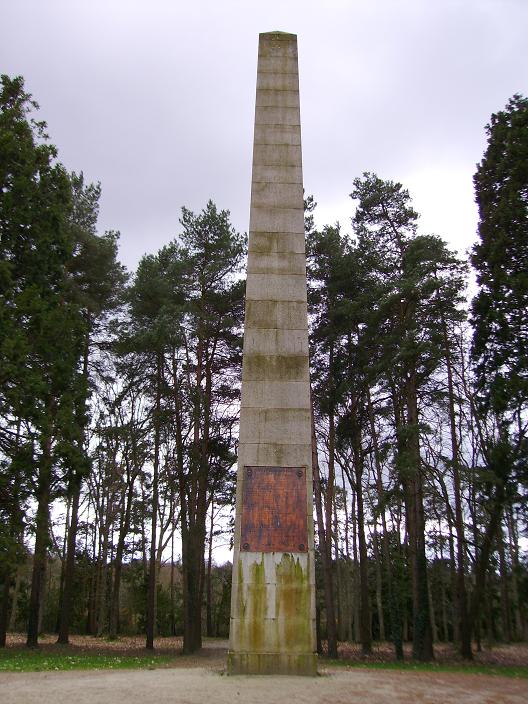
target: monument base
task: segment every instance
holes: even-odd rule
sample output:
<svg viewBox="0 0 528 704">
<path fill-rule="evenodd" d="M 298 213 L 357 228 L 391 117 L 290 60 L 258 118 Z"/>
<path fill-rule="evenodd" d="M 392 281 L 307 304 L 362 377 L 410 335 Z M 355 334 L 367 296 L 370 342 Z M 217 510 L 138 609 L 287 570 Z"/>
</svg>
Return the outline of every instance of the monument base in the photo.
<svg viewBox="0 0 528 704">
<path fill-rule="evenodd" d="M 239 652 L 228 652 L 227 669 L 229 675 L 290 675 L 317 676 L 317 655 L 313 653 L 297 653 L 293 654 L 283 653 L 261 653 Z"/>
</svg>

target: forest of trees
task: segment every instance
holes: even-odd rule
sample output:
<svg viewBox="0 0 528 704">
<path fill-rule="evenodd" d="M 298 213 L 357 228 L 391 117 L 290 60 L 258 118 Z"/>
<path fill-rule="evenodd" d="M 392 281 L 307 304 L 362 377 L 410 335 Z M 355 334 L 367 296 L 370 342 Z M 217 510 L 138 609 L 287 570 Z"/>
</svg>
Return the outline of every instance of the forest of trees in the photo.
<svg viewBox="0 0 528 704">
<path fill-rule="evenodd" d="M 177 237 L 156 253 L 145 255 L 131 274 L 118 262 L 118 232 L 97 233 L 100 187 L 63 168 L 21 78 L 2 77 L 0 104 L 0 645 L 5 645 L 7 631 L 26 631 L 28 647 L 36 647 L 41 632 L 56 632 L 59 643 L 67 643 L 71 632 L 95 635 L 145 634 L 146 648 L 153 648 L 156 635 L 182 635 L 184 652 L 200 649 L 203 636 L 228 636 L 232 566 L 215 562 L 213 546 L 232 539 L 244 304 L 245 236 L 235 231 L 226 212 L 209 201 L 198 215 L 183 207 Z M 314 425 L 318 644 L 320 651 L 337 657 L 337 641 L 356 642 L 367 655 L 376 641 L 390 641 L 399 660 L 408 641 L 415 660 L 433 659 L 435 642 L 452 642 L 465 658 L 489 643 L 528 638 L 528 568 L 526 503 L 528 480 L 528 100 L 517 94 L 487 125 L 488 146 L 474 178 L 480 228 L 468 262 L 439 236 L 419 232 L 419 217 L 404 186 L 369 173 L 351 179 L 352 235 L 345 235 L 337 223 L 316 229 L 312 196 L 305 201 Z M 477 285 L 472 301 L 469 291 L 473 274 Z"/>
</svg>

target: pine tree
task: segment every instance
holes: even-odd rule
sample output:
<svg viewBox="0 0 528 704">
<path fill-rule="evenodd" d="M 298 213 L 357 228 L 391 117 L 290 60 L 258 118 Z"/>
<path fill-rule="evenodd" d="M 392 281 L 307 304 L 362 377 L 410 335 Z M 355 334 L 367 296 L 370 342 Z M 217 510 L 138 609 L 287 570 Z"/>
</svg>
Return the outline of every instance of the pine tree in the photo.
<svg viewBox="0 0 528 704">
<path fill-rule="evenodd" d="M 473 353 L 476 364 L 477 384 L 483 403 L 507 423 L 513 420 L 526 405 L 528 397 L 528 100 L 516 94 L 510 100 L 503 111 L 494 114 L 486 128 L 488 139 L 487 149 L 474 177 L 475 191 L 479 212 L 478 241 L 473 250 L 472 263 L 477 272 L 478 293 L 474 300 L 472 321 L 474 326 Z"/>
<path fill-rule="evenodd" d="M 0 97 L 0 143 L 2 154 L 0 176 L 0 216 L 1 230 L 0 275 L 0 380 L 3 429 L 9 431 L 22 419 L 24 434 L 22 443 L 34 449 L 29 465 L 36 509 L 34 550 L 27 646 L 37 646 L 42 589 L 49 543 L 49 507 L 55 492 L 60 490 L 65 475 L 78 461 L 78 426 L 76 416 L 83 387 L 77 364 L 81 356 L 84 325 L 78 306 L 69 299 L 67 268 L 73 257 L 74 241 L 68 220 L 71 208 L 71 185 L 68 175 L 56 159 L 56 149 L 46 141 L 45 123 L 36 121 L 32 115 L 38 106 L 24 90 L 23 79 L 3 76 Z"/>
<path fill-rule="evenodd" d="M 475 568 L 476 578 L 471 607 L 471 622 L 475 628 L 483 594 L 486 574 L 494 542 L 499 537 L 504 507 L 514 501 L 518 491 L 528 483 L 527 463 L 528 455 L 526 415 L 528 402 L 528 99 L 514 94 L 503 111 L 493 114 L 487 127 L 488 147 L 474 177 L 476 198 L 479 209 L 478 241 L 474 247 L 471 261 L 477 272 L 478 293 L 473 302 L 471 321 L 474 329 L 472 354 L 474 362 L 480 417 L 489 421 L 481 427 L 492 428 L 483 438 L 483 452 L 486 464 L 486 474 L 481 499 L 487 514 L 486 526 L 478 550 Z"/>
</svg>

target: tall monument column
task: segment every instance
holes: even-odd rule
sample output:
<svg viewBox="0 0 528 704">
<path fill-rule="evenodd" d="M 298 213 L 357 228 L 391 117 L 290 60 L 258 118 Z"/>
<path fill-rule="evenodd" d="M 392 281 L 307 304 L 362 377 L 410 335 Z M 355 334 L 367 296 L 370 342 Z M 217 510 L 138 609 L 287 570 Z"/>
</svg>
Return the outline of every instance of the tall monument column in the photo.
<svg viewBox="0 0 528 704">
<path fill-rule="evenodd" d="M 311 424 L 307 316 L 307 296 L 297 46 L 296 35 L 279 32 L 260 33 L 259 41 L 245 319 L 235 535 L 228 670 L 230 674 L 316 674 L 314 545 L 312 491 Z"/>
</svg>

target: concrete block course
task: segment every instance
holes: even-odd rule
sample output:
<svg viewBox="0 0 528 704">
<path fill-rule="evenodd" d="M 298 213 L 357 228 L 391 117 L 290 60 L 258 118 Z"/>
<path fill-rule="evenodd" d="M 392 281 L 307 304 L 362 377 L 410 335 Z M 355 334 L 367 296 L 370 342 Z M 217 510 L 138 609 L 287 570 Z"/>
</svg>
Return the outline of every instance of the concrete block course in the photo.
<svg viewBox="0 0 528 704">
<path fill-rule="evenodd" d="M 277 301 L 296 301 L 303 302 L 307 300 L 306 281 L 306 276 L 301 274 L 281 274 L 269 273 L 265 274 L 257 273 L 253 273 L 251 277 L 248 277 L 246 288 L 246 300 Z"/>
<path fill-rule="evenodd" d="M 311 421 L 310 409 L 295 409 L 273 408 L 264 409 L 252 408 L 241 408 L 240 443 L 253 443 L 260 442 L 264 443 L 293 444 L 309 443 L 311 439 L 310 429 L 307 424 Z"/>
<path fill-rule="evenodd" d="M 244 355 L 256 354 L 259 355 L 278 355 L 283 356 L 287 355 L 300 356 L 304 356 L 308 354 L 308 342 L 306 338 L 306 330 L 259 329 L 255 328 L 248 331 L 244 338 Z"/>
<path fill-rule="evenodd" d="M 261 125 L 290 126 L 300 126 L 300 120 L 299 109 L 295 108 L 278 106 L 263 106 L 256 111 L 255 126 Z"/>
<path fill-rule="evenodd" d="M 296 330 L 307 329 L 307 317 L 306 306 L 305 302 L 291 301 L 259 300 L 246 300 L 246 328 Z"/>
<path fill-rule="evenodd" d="M 253 231 L 251 240 L 248 246 L 248 252 L 273 253 L 286 253 L 305 254 L 305 242 L 303 233 L 286 233 L 278 232 L 274 233 Z"/>
<path fill-rule="evenodd" d="M 255 182 L 252 185 L 252 202 L 255 207 L 298 208 L 299 199 L 303 197 L 302 188 L 302 184 L 287 184 Z"/>
<path fill-rule="evenodd" d="M 292 444 L 262 443 L 246 443 L 239 449 L 239 462 L 241 466 L 252 466 L 256 465 L 267 466 L 284 466 L 288 467 L 303 466 L 310 466 L 311 460 L 311 448 L 305 444 Z"/>
<path fill-rule="evenodd" d="M 298 232 L 304 232 L 304 209 L 301 203 L 296 209 L 292 208 L 283 208 L 271 206 L 252 206 L 250 212 L 250 231 L 254 230 L 280 233 L 285 232 L 297 233 Z"/>
<path fill-rule="evenodd" d="M 275 74 L 268 72 L 259 72 L 257 80 L 257 89 L 267 89 L 291 91 L 298 91 L 299 84 L 298 79 L 298 75 L 294 73 L 287 73 Z"/>
<path fill-rule="evenodd" d="M 300 145 L 300 132 L 297 126 L 291 125 L 260 124 L 255 127 L 255 144 L 262 145 L 283 145 L 296 146 Z"/>
<path fill-rule="evenodd" d="M 266 252 L 250 251 L 248 254 L 248 262 L 247 269 L 248 273 L 257 274 L 270 274 L 285 275 L 292 274 L 298 276 L 306 276 L 306 260 L 303 252 L 296 253 L 294 252 Z"/>
<path fill-rule="evenodd" d="M 259 182 L 272 183 L 283 183 L 281 184 L 293 183 L 302 184 L 302 170 L 300 165 L 284 165 L 280 163 L 270 164 L 259 163 L 253 165 L 253 183 Z"/>
<path fill-rule="evenodd" d="M 277 106 L 296 108 L 299 109 L 299 94 L 297 90 L 258 89 L 256 95 L 256 107 Z M 255 138 L 257 133 L 255 131 Z"/>
<path fill-rule="evenodd" d="M 302 167 L 302 159 L 298 145 L 277 144 L 271 143 L 264 144 L 260 143 L 255 143 L 253 149 L 253 162 L 258 166 L 298 167 Z"/>
<path fill-rule="evenodd" d="M 247 380 L 243 387 L 241 403 L 242 407 L 253 408 L 310 408 L 310 389 L 309 384 L 305 381 L 261 381 Z"/>
<path fill-rule="evenodd" d="M 297 66 L 297 58 L 289 55 L 286 53 L 277 53 L 277 55 L 271 56 L 259 56 L 258 69 L 259 76 L 268 73 L 272 74 L 275 77 L 285 74 L 291 74 L 298 77 Z"/>
</svg>

